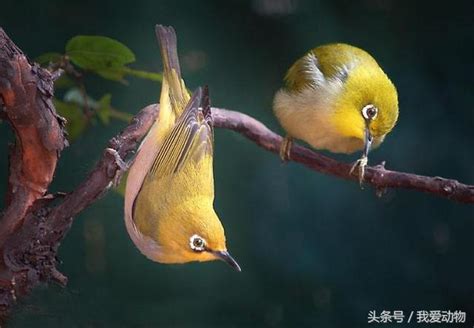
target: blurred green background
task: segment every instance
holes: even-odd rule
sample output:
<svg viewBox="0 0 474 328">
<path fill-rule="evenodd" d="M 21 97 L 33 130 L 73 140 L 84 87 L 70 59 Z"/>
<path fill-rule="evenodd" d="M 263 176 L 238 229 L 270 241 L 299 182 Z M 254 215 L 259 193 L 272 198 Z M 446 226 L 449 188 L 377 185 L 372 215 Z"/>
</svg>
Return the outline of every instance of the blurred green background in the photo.
<svg viewBox="0 0 474 328">
<path fill-rule="evenodd" d="M 181 265 L 159 265 L 142 256 L 129 239 L 123 221 L 123 199 L 112 191 L 77 217 L 73 227 L 60 249 L 61 269 L 70 279 L 66 289 L 53 286 L 37 289 L 15 309 L 9 327 L 365 327 L 369 310 L 466 310 L 469 327 L 474 323 L 474 275 L 473 254 L 474 208 L 429 195 L 403 190 L 391 191 L 379 200 L 371 188 L 360 189 L 357 184 L 318 174 L 292 162 L 283 166 L 278 158 L 231 131 L 217 129 L 215 158 L 216 208 L 225 226 L 229 249 L 244 270 L 239 275 L 221 262 Z M 371 153 L 372 164 L 385 160 L 388 168 L 422 174 L 449 177 L 474 185 L 474 135 L 473 86 L 474 30 L 472 1 L 400 1 L 390 0 L 338 1 L 280 0 L 228 1 L 95 1 L 89 0 L 1 1 L 0 25 L 30 58 L 49 51 L 63 51 L 66 40 L 78 34 L 107 35 L 128 45 L 137 54 L 136 68 L 159 71 L 161 65 L 153 28 L 156 22 L 176 27 L 184 78 L 191 89 L 208 83 L 213 105 L 249 113 L 276 131 L 281 131 L 271 113 L 272 98 L 287 67 L 312 46 L 330 42 L 347 42 L 365 49 L 375 57 L 399 89 L 400 121 L 381 148 Z M 108 140 L 126 125 L 116 121 L 108 126 L 95 125 L 63 152 L 51 191 L 68 191 L 77 186 L 98 159 Z M 160 85 L 129 77 L 129 87 L 91 77 L 88 90 L 95 97 L 111 91 L 113 107 L 132 113 L 158 100 Z M 13 140 L 7 124 L 0 124 L 0 198 L 4 196 L 7 177 L 7 143 Z M 357 155 L 338 158 L 353 162 Z"/>
</svg>

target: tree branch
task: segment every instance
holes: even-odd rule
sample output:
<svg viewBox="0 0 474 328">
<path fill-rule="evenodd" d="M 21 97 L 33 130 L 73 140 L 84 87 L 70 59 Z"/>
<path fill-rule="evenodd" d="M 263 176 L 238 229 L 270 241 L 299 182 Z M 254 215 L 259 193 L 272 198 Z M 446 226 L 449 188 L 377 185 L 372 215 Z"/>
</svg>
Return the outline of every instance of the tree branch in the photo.
<svg viewBox="0 0 474 328">
<path fill-rule="evenodd" d="M 0 226 L 0 250 L 3 257 L 0 261 L 0 315 L 5 316 L 17 297 L 23 295 L 43 281 L 54 281 L 64 286 L 68 279 L 57 270 L 56 254 L 61 241 L 70 229 L 72 218 L 107 192 L 123 168 L 122 159 L 130 155 L 156 119 L 159 110 L 157 105 L 151 105 L 143 109 L 122 133 L 111 139 L 100 160 L 84 181 L 73 191 L 65 195 L 45 195 L 53 176 L 60 152 L 66 144 L 63 133 L 64 120 L 56 114 L 52 101 L 53 92 L 52 75 L 29 61 L 0 28 L 0 117 L 10 123 L 16 135 L 16 142 L 10 153 L 10 172 L 7 196 L 7 206 L 3 213 Z M 429 177 L 387 170 L 381 165 L 366 168 L 365 184 L 372 185 L 380 192 L 388 188 L 407 188 L 430 193 L 460 202 L 474 203 L 474 187 L 452 180 L 436 177 Z M 266 150 L 278 153 L 283 138 L 273 132 L 260 122 L 245 114 L 212 107 L 214 126 L 233 130 L 242 134 Z M 291 150 L 290 156 L 293 161 L 301 163 L 313 170 L 349 180 L 358 181 L 357 177 L 349 174 L 351 165 L 337 161 L 295 144 Z"/>
<path fill-rule="evenodd" d="M 35 200 L 43 196 L 52 180 L 55 168 L 61 151 L 67 144 L 63 130 L 64 120 L 56 114 L 52 103 L 53 89 L 53 82 L 49 72 L 28 61 L 21 51 L 8 37 L 0 27 L 0 98 L 3 105 L 3 115 L 15 131 L 16 139 L 14 146 L 10 147 L 10 171 L 6 203 L 7 207 L 4 212 L 0 229 L 0 248 L 5 240 L 21 223 L 28 209 Z"/>
<path fill-rule="evenodd" d="M 67 278 L 57 270 L 57 251 L 60 243 L 70 229 L 72 218 L 107 192 L 123 166 L 122 158 L 126 158 L 137 146 L 139 141 L 148 131 L 158 114 L 158 105 L 152 105 L 143 109 L 122 133 L 111 139 L 100 160 L 85 180 L 71 193 L 65 195 L 44 195 L 52 180 L 60 152 L 67 144 L 63 129 L 65 121 L 56 114 L 52 101 L 53 93 L 53 77 L 48 71 L 29 61 L 0 27 L 0 117 L 10 123 L 15 133 L 16 141 L 10 152 L 10 172 L 6 206 L 1 218 L 0 237 L 0 319 L 5 320 L 10 308 L 16 301 L 18 297 L 24 295 L 41 282 L 53 281 L 65 286 Z"/>
<path fill-rule="evenodd" d="M 17 297 L 27 293 L 41 282 L 53 281 L 65 286 L 68 279 L 56 269 L 58 263 L 56 256 L 60 243 L 70 229 L 74 217 L 87 207 L 102 197 L 110 188 L 123 167 L 122 159 L 130 155 L 156 119 L 159 109 L 158 105 L 151 105 L 141 110 L 135 117 L 127 128 L 117 136 L 111 139 L 100 160 L 82 183 L 72 192 L 60 197 L 48 195 L 38 199 L 32 206 L 20 228 L 11 234 L 4 247 L 3 254 L 5 265 L 4 271 L 0 273 L 3 278 L 3 285 L 0 289 L 0 316 L 5 318 L 10 308 L 15 302 Z"/>
<path fill-rule="evenodd" d="M 463 203 L 474 203 L 474 185 L 466 185 L 455 180 L 438 177 L 431 177 L 395 171 L 386 170 L 383 163 L 376 166 L 366 168 L 364 179 L 364 183 L 376 187 L 377 194 L 381 194 L 388 188 L 396 188 L 411 189 L 432 194 Z M 212 108 L 214 123 L 215 127 L 230 129 L 242 134 L 254 142 L 261 147 L 265 149 L 278 154 L 283 138 L 270 130 L 260 122 L 249 116 L 238 112 L 222 109 Z M 352 164 L 340 162 L 296 144 L 293 144 L 290 155 L 290 160 L 300 163 L 313 170 L 325 174 L 331 175 L 348 180 L 358 182 L 358 176 L 349 174 Z"/>
</svg>

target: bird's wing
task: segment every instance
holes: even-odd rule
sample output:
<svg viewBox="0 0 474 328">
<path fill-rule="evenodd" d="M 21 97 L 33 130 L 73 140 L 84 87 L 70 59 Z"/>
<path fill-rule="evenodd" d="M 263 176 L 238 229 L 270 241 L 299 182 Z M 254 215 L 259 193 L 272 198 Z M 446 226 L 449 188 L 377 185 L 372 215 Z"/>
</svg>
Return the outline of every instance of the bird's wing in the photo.
<svg viewBox="0 0 474 328">
<path fill-rule="evenodd" d="M 187 161 L 191 160 L 197 162 L 205 155 L 212 155 L 213 151 L 213 134 L 212 119 L 210 110 L 208 90 L 206 86 L 204 89 L 199 88 L 193 95 L 187 105 L 183 113 L 176 123 L 171 132 L 164 141 L 145 180 L 161 178 L 168 175 L 177 173 Z"/>
<path fill-rule="evenodd" d="M 189 100 L 190 96 L 181 77 L 180 66 L 177 51 L 177 41 L 176 34 L 173 28 L 161 25 L 157 25 L 155 31 L 160 44 L 160 48 L 163 65 L 163 77 L 169 87 L 168 97 L 173 111 L 176 117 L 180 116 Z"/>
<path fill-rule="evenodd" d="M 358 63 L 357 58 L 361 56 L 365 56 L 363 51 L 354 47 L 343 44 L 332 44 L 319 47 L 311 50 L 291 66 L 286 75 L 285 78 L 287 88 L 292 91 L 300 91 L 309 87 L 311 88 L 326 87 L 327 83 L 336 82 L 344 84 L 348 77 L 350 72 Z"/>
<path fill-rule="evenodd" d="M 319 66 L 318 60 L 315 54 L 310 52 L 298 60 L 291 66 L 286 75 L 285 78 L 287 88 L 293 91 L 300 91 L 308 87 L 316 87 L 325 83 L 326 79 Z"/>
</svg>

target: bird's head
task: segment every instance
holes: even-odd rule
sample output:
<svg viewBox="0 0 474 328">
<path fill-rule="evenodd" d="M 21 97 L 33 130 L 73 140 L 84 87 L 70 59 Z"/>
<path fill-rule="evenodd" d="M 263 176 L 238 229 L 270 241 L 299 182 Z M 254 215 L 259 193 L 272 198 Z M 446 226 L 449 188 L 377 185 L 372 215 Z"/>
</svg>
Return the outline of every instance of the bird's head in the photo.
<svg viewBox="0 0 474 328">
<path fill-rule="evenodd" d="M 340 92 L 335 98 L 333 105 L 333 110 L 332 121 L 334 126 L 341 135 L 348 138 L 355 138 L 364 143 L 364 153 L 367 154 L 372 144 L 376 146 L 382 142 L 384 138 L 394 127 L 398 118 L 398 100 L 396 88 L 387 76 L 375 62 L 366 61 L 350 70 L 346 79 L 343 84 Z"/>
<path fill-rule="evenodd" d="M 211 204 L 204 200 L 195 200 L 181 205 L 173 210 L 173 213 L 168 213 L 169 217 L 165 220 L 159 220 L 157 228 L 156 241 L 159 246 L 159 262 L 166 263 L 183 263 L 195 261 L 201 262 L 205 261 L 222 260 L 238 271 L 241 271 L 240 267 L 227 250 L 224 229 L 220 221 Z"/>
</svg>

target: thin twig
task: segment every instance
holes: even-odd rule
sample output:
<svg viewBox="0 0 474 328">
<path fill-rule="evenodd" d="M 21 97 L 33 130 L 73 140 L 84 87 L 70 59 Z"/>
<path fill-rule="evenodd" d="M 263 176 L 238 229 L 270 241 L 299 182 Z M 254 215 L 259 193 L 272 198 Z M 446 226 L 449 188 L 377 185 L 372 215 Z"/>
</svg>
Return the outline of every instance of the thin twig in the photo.
<svg viewBox="0 0 474 328">
<path fill-rule="evenodd" d="M 64 285 L 68 279 L 57 270 L 56 254 L 61 241 L 67 233 L 75 216 L 106 193 L 123 167 L 122 160 L 131 154 L 158 116 L 158 105 L 151 105 L 142 110 L 122 133 L 111 139 L 100 160 L 84 181 L 73 191 L 61 198 L 45 195 L 53 176 L 60 151 L 66 144 L 63 133 L 63 119 L 57 115 L 51 100 L 53 94 L 51 74 L 30 63 L 0 27 L 0 93 L 1 117 L 9 122 L 15 131 L 17 142 L 10 156 L 10 171 L 7 207 L 1 220 L 0 231 L 0 317 L 5 315 L 18 297 L 23 295 L 43 281 L 54 281 Z M 374 186 L 378 193 L 386 188 L 401 188 L 418 190 L 465 203 L 474 203 L 474 187 L 447 179 L 386 170 L 384 165 L 366 168 L 365 184 Z M 255 119 L 242 113 L 216 108 L 212 108 L 215 126 L 232 130 L 242 134 L 264 149 L 278 153 L 283 138 Z M 350 174 L 351 164 L 339 162 L 298 145 L 293 145 L 290 154 L 291 160 L 301 163 L 313 170 L 357 182 L 357 177 Z"/>
<path fill-rule="evenodd" d="M 474 203 L 474 185 L 466 185 L 455 180 L 438 177 L 431 177 L 407 173 L 388 170 L 382 164 L 377 166 L 367 167 L 364 178 L 364 183 L 375 187 L 378 193 L 387 188 L 396 188 L 411 189 L 423 192 L 429 193 L 463 203 Z M 263 148 L 278 154 L 283 138 L 270 130 L 260 122 L 249 116 L 239 112 L 216 108 L 212 108 L 214 123 L 216 127 L 224 128 L 233 130 L 245 136 Z M 340 162 L 296 144 L 291 148 L 290 160 L 300 163 L 313 170 L 321 173 L 335 176 L 341 178 L 358 182 L 358 176 L 349 174 L 352 164 Z"/>
</svg>

